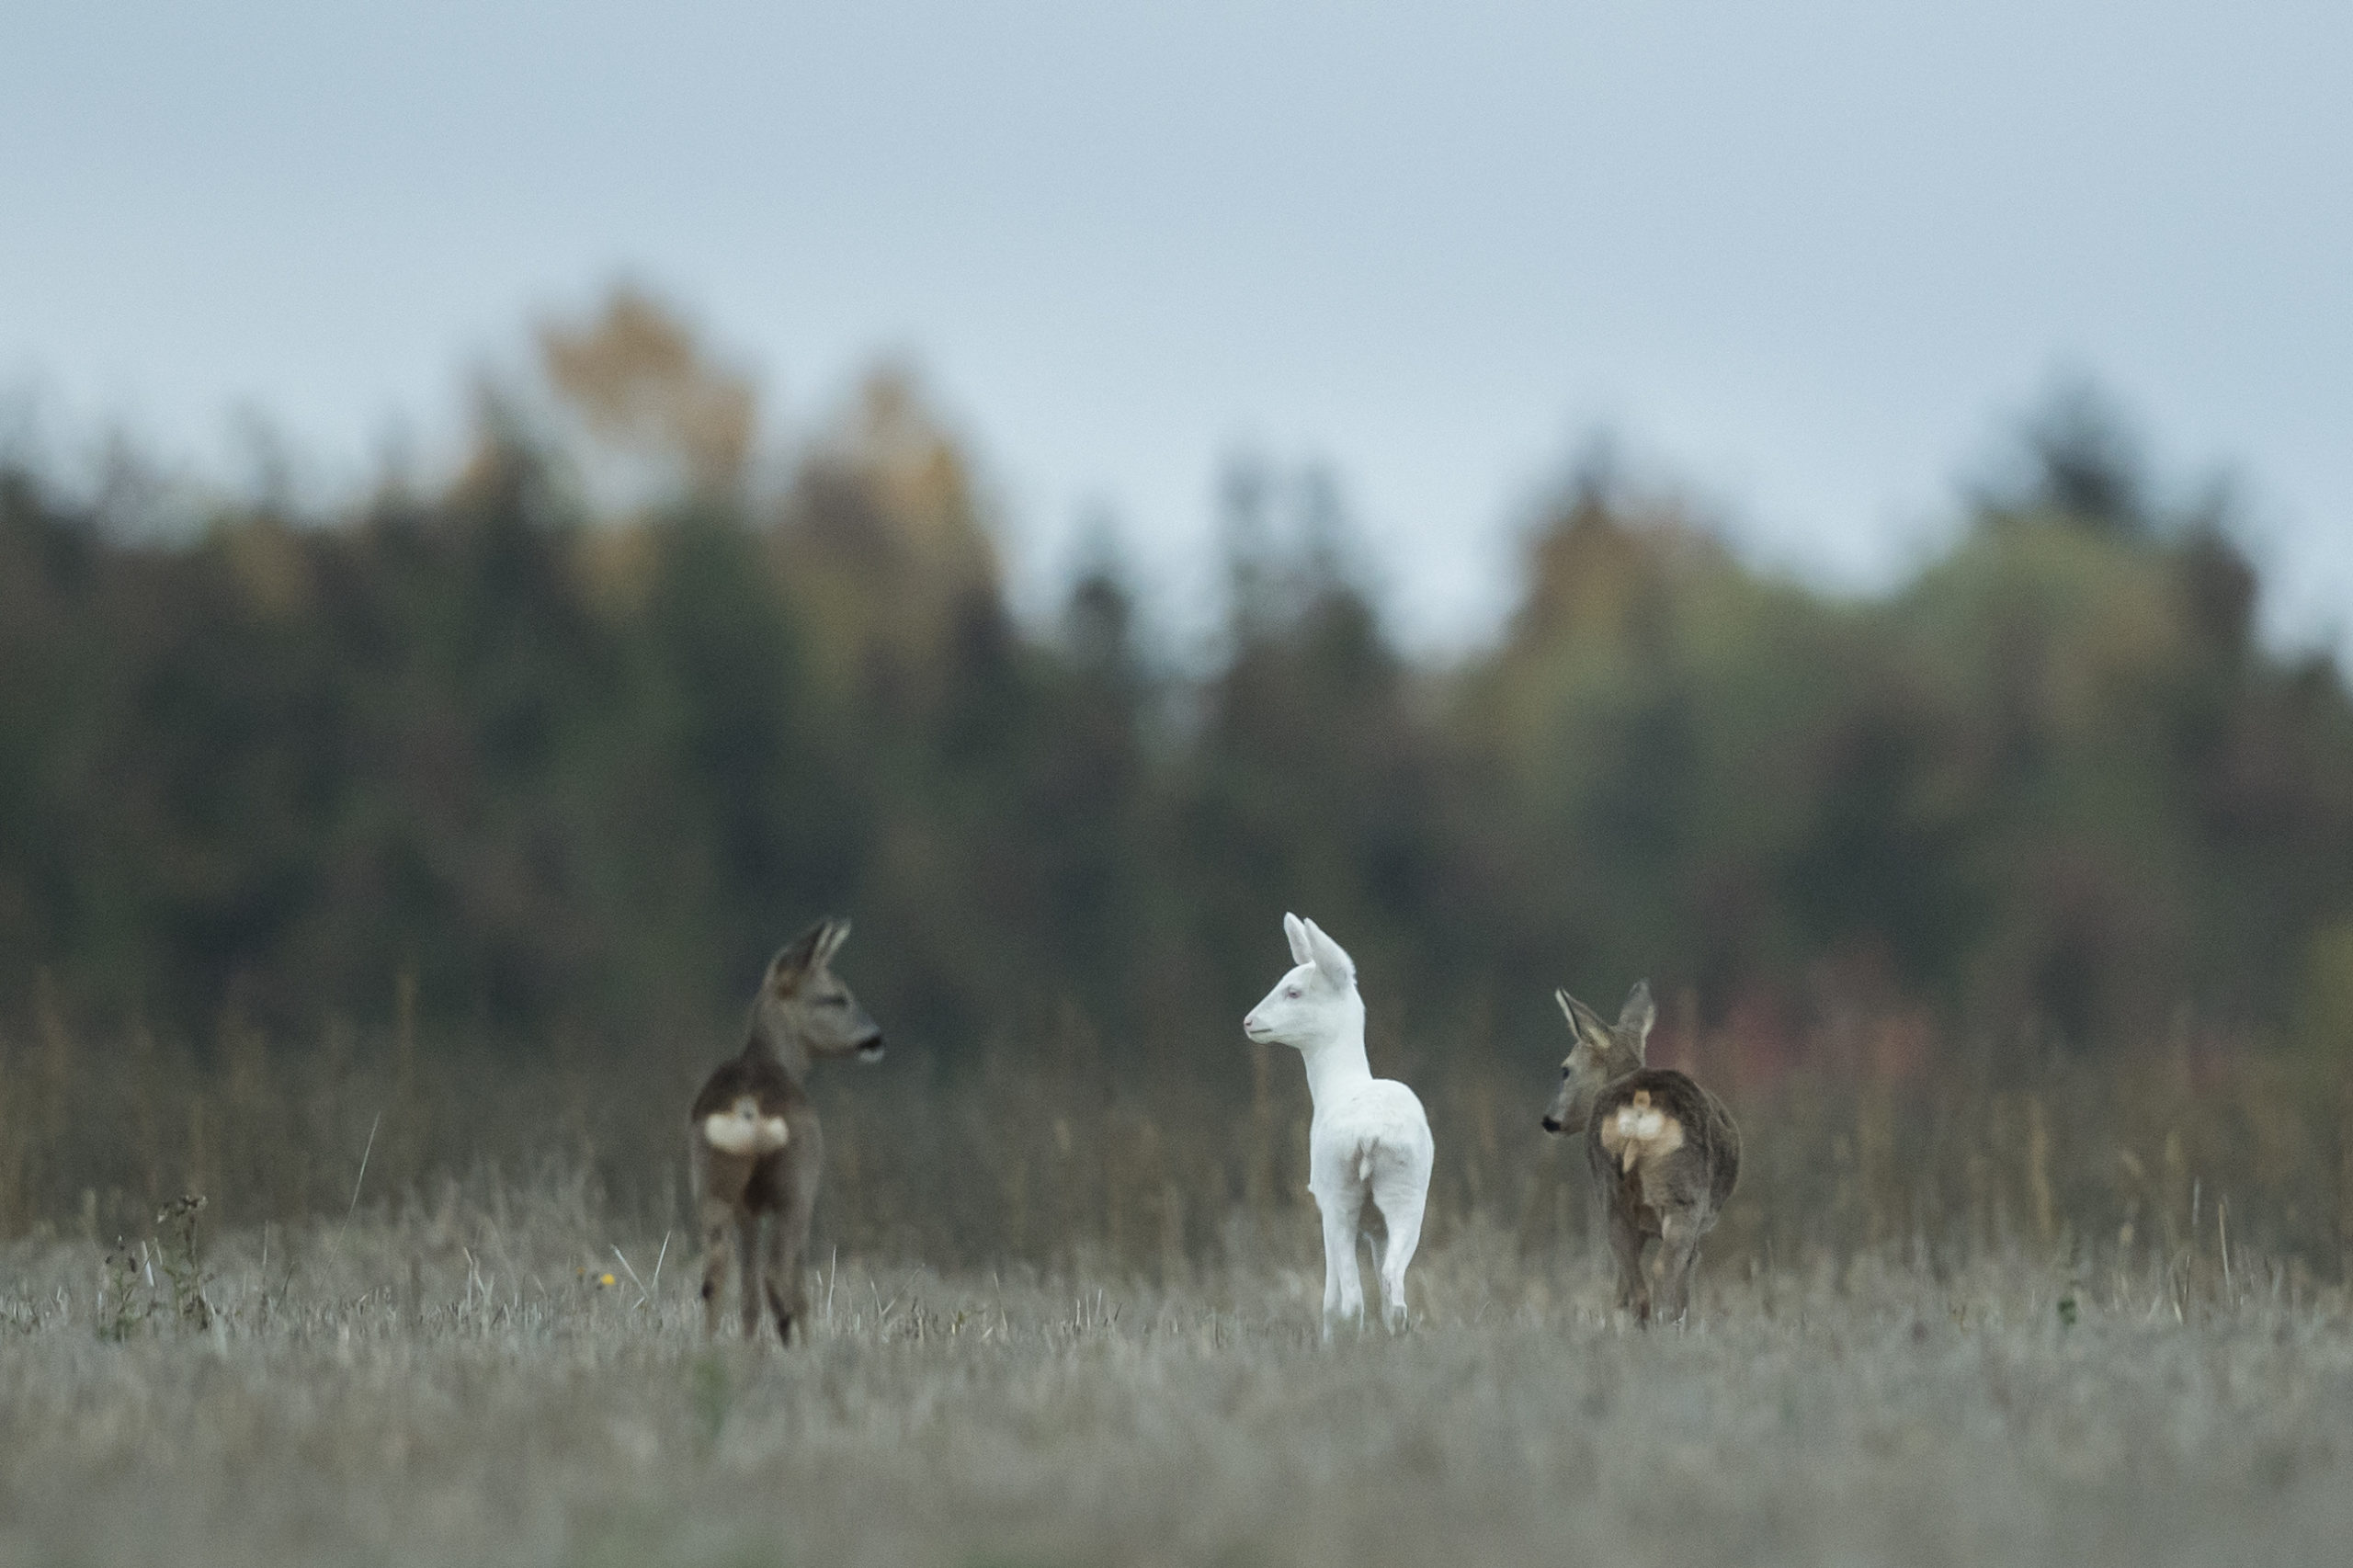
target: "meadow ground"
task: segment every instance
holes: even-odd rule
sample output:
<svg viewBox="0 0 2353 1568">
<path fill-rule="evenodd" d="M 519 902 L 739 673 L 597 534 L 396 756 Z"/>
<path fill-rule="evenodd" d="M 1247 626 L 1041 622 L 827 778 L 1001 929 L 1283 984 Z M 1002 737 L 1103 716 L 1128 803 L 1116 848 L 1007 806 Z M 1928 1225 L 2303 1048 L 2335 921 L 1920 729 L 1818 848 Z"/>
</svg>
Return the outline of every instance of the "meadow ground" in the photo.
<svg viewBox="0 0 2353 1568">
<path fill-rule="evenodd" d="M 201 1250 L 205 1307 L 176 1312 L 170 1231 L 111 1267 L 85 1237 L 0 1246 L 0 1563 L 736 1563 L 888 1564 L 2342 1562 L 2353 1533 L 2353 1313 L 2344 1294 L 2241 1256 L 2226 1279 L 2178 1265 L 2096 1278 L 2014 1261 L 1947 1273 L 1879 1255 L 1808 1268 L 1703 1262 L 1702 1313 L 1688 1330 L 1638 1332 L 1607 1311 L 1607 1281 L 1582 1252 L 1529 1258 L 1501 1231 L 1466 1224 L 1415 1264 L 1414 1330 L 1318 1345 L 1315 1273 L 1269 1262 L 1182 1269 L 1164 1282 L 1106 1265 L 942 1274 L 862 1258 L 819 1258 L 807 1346 L 704 1346 L 682 1237 L 612 1233 L 577 1190 L 509 1188 L 402 1217 L 234 1232 Z"/>
</svg>

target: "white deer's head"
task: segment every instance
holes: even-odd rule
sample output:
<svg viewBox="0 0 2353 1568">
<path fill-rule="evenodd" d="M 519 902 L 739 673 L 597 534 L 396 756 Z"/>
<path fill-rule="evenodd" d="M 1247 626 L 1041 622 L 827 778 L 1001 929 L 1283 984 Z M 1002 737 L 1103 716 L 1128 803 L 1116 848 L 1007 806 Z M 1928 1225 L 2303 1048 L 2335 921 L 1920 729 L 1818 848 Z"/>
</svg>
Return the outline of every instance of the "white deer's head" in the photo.
<svg viewBox="0 0 2353 1568">
<path fill-rule="evenodd" d="M 1244 1019 L 1244 1031 L 1255 1043 L 1284 1043 L 1308 1055 L 1343 1039 L 1360 1038 L 1365 1010 L 1357 988 L 1355 965 L 1347 952 L 1312 922 L 1286 913 L 1283 923 L 1295 966 Z"/>
</svg>

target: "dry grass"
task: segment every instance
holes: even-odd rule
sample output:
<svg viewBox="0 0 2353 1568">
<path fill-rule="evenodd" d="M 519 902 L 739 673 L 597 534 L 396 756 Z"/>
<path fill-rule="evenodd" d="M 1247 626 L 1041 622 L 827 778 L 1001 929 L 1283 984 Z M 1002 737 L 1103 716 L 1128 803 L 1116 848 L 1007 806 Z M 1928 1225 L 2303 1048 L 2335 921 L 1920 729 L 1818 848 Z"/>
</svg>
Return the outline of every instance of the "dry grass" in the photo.
<svg viewBox="0 0 2353 1568">
<path fill-rule="evenodd" d="M 2130 1060 L 2018 1059 L 1970 1042 L 1904 1037 L 1899 1051 L 1856 1025 L 1806 1040 L 1798 1068 L 1745 1075 L 1737 1038 L 1688 1031 L 1654 1062 L 1689 1069 L 1723 1094 L 1745 1131 L 1741 1187 L 1711 1246 L 1717 1256 L 1766 1261 L 1897 1248 L 1939 1272 L 2016 1252 L 2092 1269 L 2220 1254 L 2222 1234 L 2332 1281 L 2353 1281 L 2353 1074 L 2338 1064 L 2185 1036 Z M 683 1111 L 730 1037 L 711 1031 L 615 1055 L 562 1050 L 504 1055 L 330 1026 L 315 1042 L 267 1042 L 231 1026 L 210 1046 L 78 1029 L 46 1005 L 20 1024 L 0 1019 L 0 1236 L 137 1233 L 159 1206 L 189 1190 L 210 1196 L 211 1222 L 231 1229 L 323 1218 L 416 1204 L 455 1175 L 481 1184 L 499 1171 L 533 1187 L 551 1166 L 589 1176 L 602 1210 L 656 1233 L 686 1214 Z M 1229 1261 L 1229 1216 L 1290 1236 L 1305 1178 L 1307 1092 L 1290 1053 L 1211 1041 L 1186 1061 L 1129 1061 L 1074 1023 L 1059 1033 L 979 1049 L 953 1069 L 920 1048 L 815 1074 L 830 1167 L 818 1223 L 847 1251 L 967 1268 L 1018 1261 L 1052 1268 L 1088 1250 L 1171 1281 L 1201 1260 Z M 1376 1042 L 1374 1064 L 1417 1087 L 1438 1136 L 1427 1238 L 1437 1245 L 1473 1222 L 1503 1224 L 1524 1252 L 1581 1246 L 1589 1236 L 1580 1158 L 1538 1131 L 1558 1058 L 1511 1062 L 1491 1040 Z"/>
<path fill-rule="evenodd" d="M 712 1056 L 707 1040 L 616 1062 L 489 1063 L 338 1032 L 300 1053 L 233 1035 L 205 1053 L 134 1036 L 93 1046 L 49 1011 L 1 1036 L 0 1562 L 277 1562 L 1342 1563 L 2337 1562 L 2353 1533 L 2353 1096 L 2323 1066 L 2176 1046 L 2112 1075 L 2059 1063 L 2023 1074 L 1946 1051 L 1936 1074 L 1821 1068 L 1746 1085 L 1699 1040 L 1688 1062 L 1725 1089 L 1747 1133 L 1743 1183 L 1702 1261 L 1697 1325 L 1644 1335 L 1614 1318 L 1574 1153 L 1535 1132 L 1547 1064 L 1506 1069 L 1469 1050 L 1375 1052 L 1423 1090 L 1440 1146 L 1410 1335 L 1320 1346 L 1317 1221 L 1302 1196 L 1306 1104 L 1295 1067 L 1233 1049 L 1148 1081 L 1115 1069 L 1079 1036 L 984 1055 L 952 1083 L 918 1055 L 819 1078 L 829 1141 L 811 1344 L 797 1352 L 699 1343 L 678 1108 Z M 203 1190 L 192 1257 L 169 1202 Z"/>
<path fill-rule="evenodd" d="M 586 1180 L 548 1177 L 526 1187 L 484 1182 L 364 1218 L 234 1232 L 198 1254 L 210 1324 L 176 1312 L 152 1234 L 130 1283 L 153 1312 L 131 1319 L 91 1239 L 17 1242 L 0 1250 L 0 1562 L 690 1563 L 1341 1563 L 2338 1562 L 2353 1532 L 2353 1304 L 2257 1257 L 2173 1258 L 2096 1272 L 1989 1257 L 1940 1277 L 1881 1251 L 1798 1266 L 1702 1265 L 1702 1319 L 1688 1332 L 1636 1333 L 1605 1311 L 1606 1282 L 1581 1249 L 1529 1253 L 1504 1226 L 1464 1221 L 1415 1267 L 1415 1330 L 1320 1347 L 1312 1236 L 1253 1238 L 1246 1218 L 1231 1222 L 1225 1254 L 1162 1283 L 1108 1259 L 950 1274 L 847 1256 L 817 1271 L 815 1332 L 802 1351 L 701 1344 L 681 1237 L 641 1230 L 613 1221 Z"/>
</svg>

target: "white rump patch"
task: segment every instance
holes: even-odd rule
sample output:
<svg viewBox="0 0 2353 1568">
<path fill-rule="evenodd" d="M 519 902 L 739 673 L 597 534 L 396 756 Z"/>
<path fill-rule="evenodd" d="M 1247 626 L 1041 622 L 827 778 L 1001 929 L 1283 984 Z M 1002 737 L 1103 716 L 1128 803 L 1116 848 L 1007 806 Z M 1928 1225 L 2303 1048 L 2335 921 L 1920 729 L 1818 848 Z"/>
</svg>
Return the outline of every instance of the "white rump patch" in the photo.
<svg viewBox="0 0 2353 1568">
<path fill-rule="evenodd" d="M 789 1141 L 789 1127 L 782 1116 L 763 1116 L 754 1096 L 741 1096 L 730 1110 L 712 1113 L 704 1119 L 703 1131 L 706 1141 L 718 1152 L 742 1156 L 757 1156 L 781 1150 Z"/>
<path fill-rule="evenodd" d="M 1618 1158 L 1622 1171 L 1631 1172 L 1637 1161 L 1659 1158 L 1683 1146 L 1683 1130 L 1678 1119 L 1652 1105 L 1649 1090 L 1636 1090 L 1628 1103 L 1620 1107 L 1601 1127 L 1601 1142 L 1606 1152 Z"/>
</svg>

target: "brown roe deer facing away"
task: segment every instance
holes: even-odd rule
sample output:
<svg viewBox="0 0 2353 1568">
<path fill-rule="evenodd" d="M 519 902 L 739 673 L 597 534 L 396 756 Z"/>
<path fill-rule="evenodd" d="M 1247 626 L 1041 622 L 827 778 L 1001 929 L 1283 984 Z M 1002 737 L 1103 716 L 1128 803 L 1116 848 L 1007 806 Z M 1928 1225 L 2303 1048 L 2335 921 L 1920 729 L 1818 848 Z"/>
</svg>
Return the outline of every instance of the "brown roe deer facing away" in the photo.
<svg viewBox="0 0 2353 1568">
<path fill-rule="evenodd" d="M 762 1291 L 784 1344 L 805 1312 L 801 1261 L 821 1176 L 823 1145 L 817 1115 L 801 1085 L 813 1059 L 852 1054 L 870 1062 L 884 1053 L 881 1032 L 828 966 L 850 930 L 848 921 L 828 918 L 775 955 L 751 1008 L 746 1042 L 741 1055 L 714 1071 L 697 1096 L 691 1110 L 692 1165 L 706 1252 L 701 1289 L 707 1335 L 717 1335 L 721 1291 L 732 1244 L 741 1253 L 741 1327 L 747 1337 L 757 1335 Z"/>
<path fill-rule="evenodd" d="M 1563 990 L 1555 993 L 1574 1040 L 1562 1068 L 1562 1087 L 1541 1124 L 1552 1133 L 1585 1134 L 1587 1157 L 1605 1210 L 1618 1279 L 1618 1304 L 1646 1324 L 1654 1313 L 1678 1323 L 1684 1318 L 1699 1240 L 1714 1224 L 1737 1179 L 1740 1137 L 1732 1117 L 1715 1096 L 1679 1071 L 1647 1069 L 1643 1060 L 1656 1012 L 1646 981 L 1635 984 L 1614 1027 Z M 1657 1249 L 1645 1269 L 1644 1252 L 1654 1242 Z"/>
</svg>

